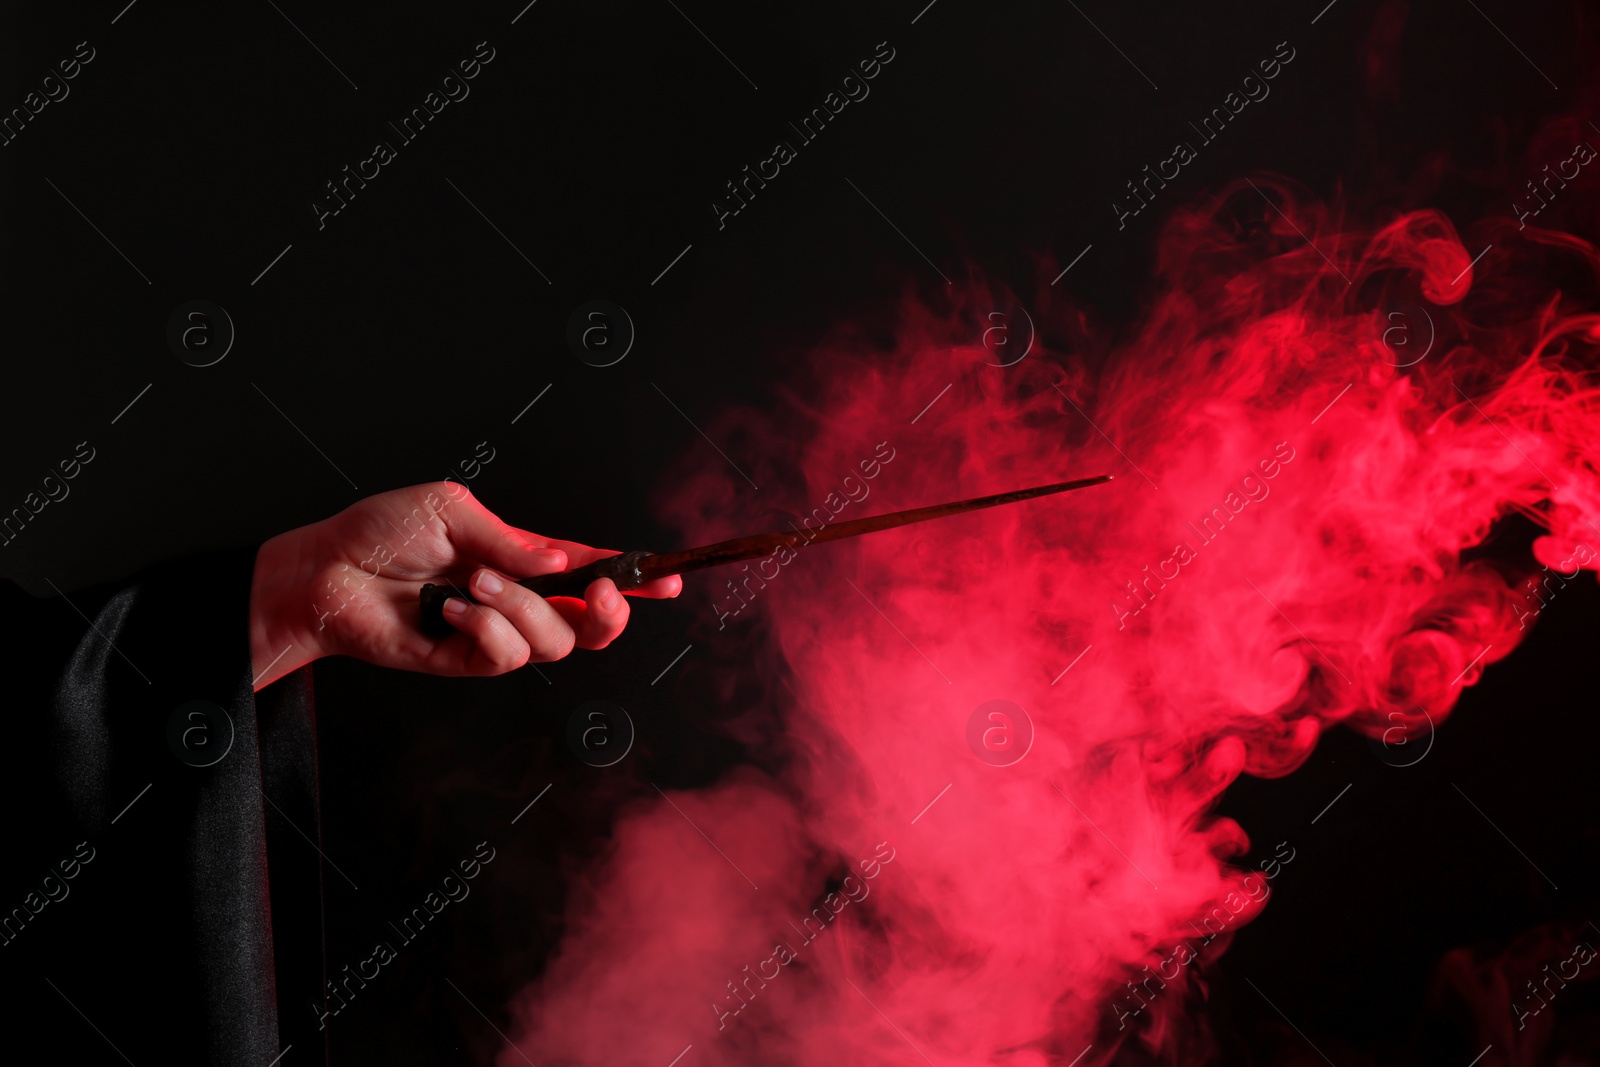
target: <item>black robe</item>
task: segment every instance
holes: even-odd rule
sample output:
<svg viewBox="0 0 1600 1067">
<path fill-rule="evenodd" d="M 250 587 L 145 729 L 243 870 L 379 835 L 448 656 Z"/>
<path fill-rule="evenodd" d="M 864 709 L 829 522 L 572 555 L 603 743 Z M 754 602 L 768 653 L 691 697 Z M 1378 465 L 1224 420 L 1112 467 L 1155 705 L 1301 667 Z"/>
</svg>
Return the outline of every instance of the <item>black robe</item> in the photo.
<svg viewBox="0 0 1600 1067">
<path fill-rule="evenodd" d="M 0 969 L 15 1041 L 40 1041 L 50 1061 L 149 1064 L 305 1065 L 327 1063 L 326 1037 L 311 1006 L 323 1001 L 324 943 L 316 745 L 309 669 L 302 669 L 253 695 L 247 621 L 253 550 L 185 559 L 150 571 L 122 587 L 84 590 L 44 601 L 0 584 L 7 635 L 6 757 L 0 801 L 6 841 L 0 888 Z"/>
</svg>

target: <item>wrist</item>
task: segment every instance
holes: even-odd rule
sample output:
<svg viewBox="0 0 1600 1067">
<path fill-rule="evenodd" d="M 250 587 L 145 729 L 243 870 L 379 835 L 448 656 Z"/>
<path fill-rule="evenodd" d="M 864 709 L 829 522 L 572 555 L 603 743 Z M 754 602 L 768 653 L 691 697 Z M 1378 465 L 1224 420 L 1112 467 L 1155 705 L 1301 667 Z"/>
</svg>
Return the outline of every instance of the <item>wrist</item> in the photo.
<svg viewBox="0 0 1600 1067">
<path fill-rule="evenodd" d="M 314 621 L 315 612 L 309 598 L 311 569 L 298 550 L 302 531 L 292 530 L 270 539 L 262 545 L 256 556 L 251 586 L 249 619 L 253 688 L 257 691 L 279 678 L 327 654 Z"/>
</svg>

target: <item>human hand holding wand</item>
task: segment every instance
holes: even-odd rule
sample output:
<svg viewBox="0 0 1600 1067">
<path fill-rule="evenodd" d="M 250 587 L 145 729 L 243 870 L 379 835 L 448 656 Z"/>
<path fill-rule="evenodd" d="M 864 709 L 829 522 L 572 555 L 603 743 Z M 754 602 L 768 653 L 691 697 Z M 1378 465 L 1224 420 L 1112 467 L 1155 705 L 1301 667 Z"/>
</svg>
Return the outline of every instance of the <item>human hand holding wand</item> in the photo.
<svg viewBox="0 0 1600 1067">
<path fill-rule="evenodd" d="M 502 674 L 532 662 L 557 661 L 575 648 L 602 649 L 622 633 L 630 612 L 612 580 L 598 576 L 549 601 L 517 581 L 584 567 L 615 553 L 514 528 L 500 520 L 458 483 L 441 481 L 374 495 L 325 520 L 275 536 L 258 551 L 251 590 L 250 633 L 255 689 L 325 655 L 349 655 L 377 665 L 438 675 L 481 676 Z M 427 634 L 419 627 L 418 592 L 425 582 L 471 593 L 471 601 L 457 596 Z M 657 598 L 678 596 L 682 580 L 669 576 L 627 588 L 630 595 Z"/>
<path fill-rule="evenodd" d="M 620 592 L 655 598 L 676 596 L 683 589 L 680 574 L 766 556 L 783 548 L 832 541 L 1101 484 L 1113 478 L 1103 475 L 830 524 L 815 530 L 756 534 L 672 553 L 615 552 L 548 538 L 506 525 L 455 482 L 419 486 L 370 497 L 327 520 L 272 538 L 258 555 L 251 601 L 251 637 L 256 689 L 323 655 L 347 654 L 378 665 L 445 675 L 493 675 L 566 656 L 575 648 L 602 649 L 622 632 L 630 612 Z"/>
</svg>

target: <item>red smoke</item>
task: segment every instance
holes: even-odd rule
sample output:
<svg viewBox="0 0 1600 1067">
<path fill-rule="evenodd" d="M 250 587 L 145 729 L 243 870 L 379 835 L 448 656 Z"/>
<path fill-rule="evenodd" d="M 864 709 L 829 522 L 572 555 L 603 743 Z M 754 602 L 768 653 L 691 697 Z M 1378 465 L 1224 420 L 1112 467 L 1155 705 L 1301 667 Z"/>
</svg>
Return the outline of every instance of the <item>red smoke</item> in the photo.
<svg viewBox="0 0 1600 1067">
<path fill-rule="evenodd" d="M 1031 312 L 1074 352 L 1034 351 L 1008 368 L 975 340 L 1004 300 L 974 285 L 938 314 L 908 302 L 892 351 L 846 336 L 817 352 L 800 416 L 741 414 L 739 454 L 762 464 L 760 495 L 715 468 L 674 505 L 687 543 L 745 532 L 770 522 L 767 495 L 806 515 L 885 440 L 896 452 L 844 518 L 1109 471 L 1116 481 L 1082 492 L 807 550 L 757 592 L 767 643 L 742 619 L 707 642 L 739 650 L 739 672 L 767 679 L 786 716 L 782 739 L 761 739 L 731 707 L 731 730 L 784 769 L 774 777 L 746 768 L 703 792 L 646 796 L 618 822 L 609 856 L 575 882 L 565 943 L 543 977 L 514 1003 L 516 1043 L 497 1062 L 664 1067 L 692 1043 L 683 1064 L 1051 1064 L 1104 1064 L 1130 1040 L 1190 1063 L 1210 1050 L 1195 1003 L 1233 931 L 1270 903 L 1270 880 L 1236 865 L 1249 830 L 1209 812 L 1238 774 L 1284 775 L 1305 761 L 1323 730 L 1340 723 L 1371 733 L 1447 717 L 1461 691 L 1518 644 L 1528 606 L 1519 583 L 1541 563 L 1569 574 L 1600 542 L 1600 487 L 1593 469 L 1600 418 L 1590 380 L 1600 316 L 1589 313 L 1600 257 L 1585 239 L 1516 225 L 1511 211 L 1463 232 L 1437 211 L 1397 212 L 1370 226 L 1280 180 L 1257 175 L 1168 220 L 1158 252 L 1154 294 L 1134 331 L 1117 338 L 1040 290 Z M 967 747 L 968 716 L 990 699 L 1019 704 L 1037 731 L 1028 754 L 1010 767 L 985 764 Z M 1513 511 L 1548 529 L 1519 574 L 1462 558 Z M 1595 205 L 1574 186 L 1569 212 Z M 781 488 L 789 471 L 804 471 L 805 487 Z M 1574 297 L 1548 279 L 1577 279 Z"/>
<path fill-rule="evenodd" d="M 1573 986 L 1588 982 L 1598 973 L 1595 928 L 1587 923 L 1541 925 L 1524 932 L 1495 954 L 1478 947 L 1454 949 L 1439 962 L 1429 1000 L 1431 1008 L 1442 1013 L 1463 1002 L 1476 1017 L 1478 1037 L 1502 1050 L 1506 1062 L 1517 1067 L 1549 1062 L 1558 1009 L 1581 995 Z M 1555 1062 L 1571 1062 L 1565 1056 Z"/>
</svg>

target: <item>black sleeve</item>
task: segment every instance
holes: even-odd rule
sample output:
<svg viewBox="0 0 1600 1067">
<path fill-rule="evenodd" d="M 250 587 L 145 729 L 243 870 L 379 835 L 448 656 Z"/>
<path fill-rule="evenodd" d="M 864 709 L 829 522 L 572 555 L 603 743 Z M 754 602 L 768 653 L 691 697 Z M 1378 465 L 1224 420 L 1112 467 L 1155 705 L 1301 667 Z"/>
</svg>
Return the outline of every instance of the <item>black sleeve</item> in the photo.
<svg viewBox="0 0 1600 1067">
<path fill-rule="evenodd" d="M 0 891 L 0 959 L 8 1007 L 64 1061 L 268 1065 L 291 1043 L 293 1064 L 326 1062 L 313 1002 L 320 999 L 323 966 L 316 753 L 309 670 L 303 669 L 253 695 L 247 619 L 253 551 L 188 558 L 153 570 L 122 588 L 88 590 L 42 602 L 6 586 L 0 606 L 12 626 L 7 675 L 13 680 L 0 793 L 6 836 Z"/>
</svg>

